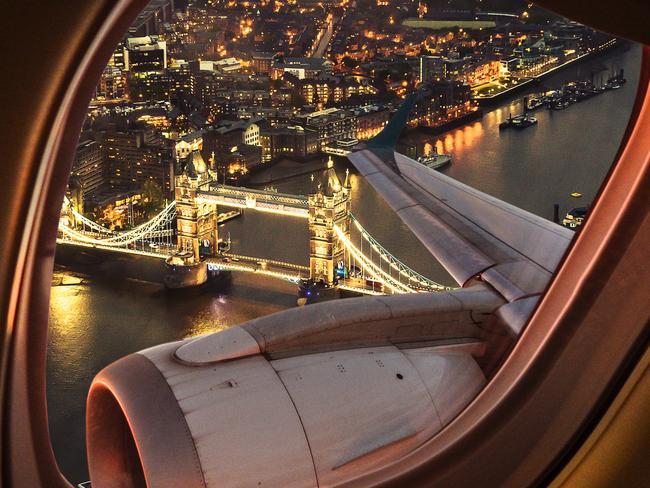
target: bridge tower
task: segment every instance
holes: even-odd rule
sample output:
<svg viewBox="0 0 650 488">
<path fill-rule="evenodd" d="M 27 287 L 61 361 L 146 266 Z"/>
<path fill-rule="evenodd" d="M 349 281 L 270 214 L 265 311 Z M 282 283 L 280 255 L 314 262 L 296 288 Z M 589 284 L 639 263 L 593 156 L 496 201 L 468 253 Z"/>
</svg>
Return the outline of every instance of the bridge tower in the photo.
<svg viewBox="0 0 650 488">
<path fill-rule="evenodd" d="M 175 177 L 175 194 L 177 217 L 177 243 L 178 251 L 182 253 L 192 253 L 194 262 L 200 261 L 200 254 L 217 254 L 217 210 L 215 205 L 197 202 L 196 197 L 198 188 L 209 181 L 209 176 L 206 165 L 199 151 L 194 151 L 188 158 L 184 169 L 180 175 Z"/>
<path fill-rule="evenodd" d="M 312 176 L 312 190 L 308 197 L 309 209 L 310 259 L 310 277 L 316 281 L 322 280 L 330 286 L 334 283 L 336 276 L 336 267 L 340 262 L 344 262 L 345 248 L 343 243 L 334 231 L 334 225 L 338 226 L 349 239 L 350 232 L 350 210 L 351 206 L 350 195 L 351 187 L 349 179 L 349 172 L 346 172 L 345 183 L 341 183 L 335 171 L 333 162 L 330 156 L 324 177 L 318 180 Z"/>
</svg>

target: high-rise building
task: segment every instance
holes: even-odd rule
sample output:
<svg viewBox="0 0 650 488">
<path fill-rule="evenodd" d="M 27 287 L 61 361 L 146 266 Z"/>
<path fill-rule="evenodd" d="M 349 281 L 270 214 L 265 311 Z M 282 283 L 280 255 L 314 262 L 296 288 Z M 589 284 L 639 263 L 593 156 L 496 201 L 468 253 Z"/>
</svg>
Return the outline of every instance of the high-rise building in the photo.
<svg viewBox="0 0 650 488">
<path fill-rule="evenodd" d="M 129 29 L 130 36 L 146 36 L 160 34 L 162 25 L 166 22 L 170 22 L 174 9 L 174 0 L 151 0 L 134 21 Z"/>
<path fill-rule="evenodd" d="M 149 128 L 141 130 L 109 131 L 104 134 L 102 144 L 104 148 L 110 187 L 114 191 L 124 191 L 142 187 L 145 181 L 149 180 L 153 181 L 167 194 L 171 194 L 173 187 L 173 163 L 172 150 L 154 129 Z"/>
<path fill-rule="evenodd" d="M 169 87 L 170 93 L 175 93 L 179 92 L 192 93 L 192 73 L 190 67 L 190 63 L 185 62 L 168 67 L 167 72 L 169 80 Z"/>
<path fill-rule="evenodd" d="M 145 36 L 143 37 L 135 37 L 126 39 L 124 50 L 124 69 L 130 73 L 130 75 L 140 78 L 153 74 L 162 74 L 167 66 L 167 49 L 166 42 L 160 39 L 156 36 Z"/>
<path fill-rule="evenodd" d="M 122 71 L 115 66 L 107 65 L 104 70 L 97 86 L 95 95 L 97 99 L 110 100 L 122 99 L 126 93 L 126 80 Z"/>
<path fill-rule="evenodd" d="M 419 79 L 421 83 L 426 83 L 438 79 L 442 79 L 446 78 L 446 65 L 443 58 L 439 56 L 430 56 L 426 55 L 424 56 L 420 56 L 420 60 Z"/>
<path fill-rule="evenodd" d="M 100 144 L 93 140 L 87 140 L 80 143 L 77 148 L 72 168 L 71 176 L 77 179 L 82 191 L 84 208 L 90 208 L 92 200 L 108 187 L 107 173 L 104 161 L 102 148 Z"/>
<path fill-rule="evenodd" d="M 469 85 L 460 81 L 452 80 L 442 80 L 430 83 L 431 95 L 431 99 L 434 103 L 434 109 L 443 109 L 443 110 L 451 108 L 467 102 L 471 99 L 471 89 Z"/>
<path fill-rule="evenodd" d="M 130 96 L 133 101 L 143 101 L 168 100 L 170 95 L 171 81 L 167 71 L 167 51 L 166 42 L 155 36 L 144 36 L 146 37 L 129 38 L 125 40 L 124 55 L 124 69 L 128 74 Z"/>
</svg>

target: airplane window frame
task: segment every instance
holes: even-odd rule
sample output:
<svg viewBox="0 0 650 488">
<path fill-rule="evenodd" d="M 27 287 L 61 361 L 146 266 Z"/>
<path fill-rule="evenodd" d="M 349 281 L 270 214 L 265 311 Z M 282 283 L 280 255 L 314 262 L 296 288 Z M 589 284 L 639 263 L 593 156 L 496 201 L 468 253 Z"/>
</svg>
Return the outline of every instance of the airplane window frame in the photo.
<svg viewBox="0 0 650 488">
<path fill-rule="evenodd" d="M 402 483 L 406 486 L 419 486 L 436 481 L 464 487 L 485 476 L 485 469 L 497 470 L 507 486 L 525 485 L 540 480 L 539 465 L 550 466 L 583 426 L 570 424 L 571 417 L 588 418 L 595 406 L 614 391 L 627 360 L 644 347 L 648 327 L 641 313 L 622 334 L 609 338 L 608 350 L 595 349 L 586 352 L 580 342 L 591 332 L 595 339 L 608 337 L 593 313 L 606 314 L 620 292 L 596 276 L 630 270 L 630 260 L 642 258 L 649 227 L 642 191 L 650 179 L 650 88 L 650 47 L 644 46 L 641 76 L 636 102 L 619 154 L 595 202 L 593 211 L 567 252 L 539 306 L 515 346 L 494 377 L 474 401 L 438 435 L 401 460 L 344 485 L 371 486 Z M 57 217 L 79 132 L 95 83 L 110 53 L 147 0 L 122 0 L 116 3 L 105 0 L 90 7 L 77 0 L 77 4 L 88 16 L 81 22 L 85 30 L 70 36 L 68 68 L 56 86 L 60 90 L 51 96 L 52 104 L 33 138 L 36 148 L 24 164 L 31 177 L 15 190 L 28 210 L 17 210 L 7 217 L 20 226 L 8 236 L 23 245 L 3 251 L 3 258 L 13 251 L 17 268 L 2 281 L 3 310 L 7 318 L 2 344 L 2 426 L 4 443 L 2 468 L 3 480 L 13 486 L 70 487 L 59 472 L 48 440 L 44 382 L 50 276 L 54 254 Z M 533 427 L 524 431 L 520 428 L 540 413 L 539 408 L 557 395 L 558 388 L 570 395 L 566 398 L 554 398 L 568 407 L 556 410 L 548 420 L 546 434 Z M 603 374 L 586 405 L 577 405 L 571 388 L 583 388 L 574 364 L 585 364 L 582 374 Z M 533 447 L 543 440 L 547 445 L 540 451 L 521 451 L 522 442 L 532 440 Z M 630 282 L 621 287 L 640 304 Z M 522 461 L 524 453 L 532 454 Z"/>
</svg>

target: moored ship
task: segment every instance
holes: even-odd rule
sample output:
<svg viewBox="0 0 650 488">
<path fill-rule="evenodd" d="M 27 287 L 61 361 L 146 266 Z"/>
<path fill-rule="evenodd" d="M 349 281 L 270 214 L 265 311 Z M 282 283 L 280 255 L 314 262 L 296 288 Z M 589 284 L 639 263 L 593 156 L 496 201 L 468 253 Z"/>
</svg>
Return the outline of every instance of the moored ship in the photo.
<svg viewBox="0 0 650 488">
<path fill-rule="evenodd" d="M 422 156 L 417 159 L 418 162 L 432 169 L 437 169 L 447 165 L 451 163 L 452 159 L 451 155 L 444 154 L 440 154 L 435 151 L 433 153 L 427 156 Z"/>
<path fill-rule="evenodd" d="M 499 129 L 502 130 L 509 128 L 521 129 L 529 127 L 536 124 L 538 122 L 536 117 L 529 116 L 530 115 L 526 114 L 513 117 L 511 115 L 504 121 L 499 124 Z"/>
</svg>

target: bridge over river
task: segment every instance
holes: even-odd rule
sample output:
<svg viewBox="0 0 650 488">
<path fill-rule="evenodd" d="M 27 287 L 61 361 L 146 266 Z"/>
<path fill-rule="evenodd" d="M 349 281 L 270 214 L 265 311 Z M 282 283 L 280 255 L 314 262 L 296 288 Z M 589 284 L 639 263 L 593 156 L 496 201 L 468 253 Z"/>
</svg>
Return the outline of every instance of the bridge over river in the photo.
<svg viewBox="0 0 650 488">
<path fill-rule="evenodd" d="M 329 288 L 336 288 L 367 294 L 408 293 L 447 289 L 407 266 L 371 236 L 351 212 L 350 188 L 347 175 L 345 183 L 340 183 L 331 163 L 324 177 L 321 181 L 312 180 L 313 188 L 309 195 L 303 196 L 219 184 L 206 173 L 187 172 L 175 178 L 176 200 L 170 203 L 155 217 L 128 231 L 116 232 L 98 224 L 76 211 L 67 199 L 64 203 L 57 242 L 61 245 L 84 247 L 164 259 L 173 271 L 201 270 L 217 272 L 222 270 L 260 274 L 299 283 L 310 279 Z M 274 260 L 264 256 L 249 256 L 230 254 L 227 242 L 218 237 L 218 224 L 240 215 L 242 211 L 258 211 L 306 220 L 309 230 L 310 266 Z"/>
</svg>

